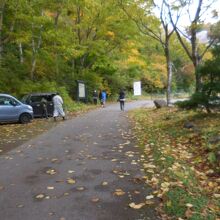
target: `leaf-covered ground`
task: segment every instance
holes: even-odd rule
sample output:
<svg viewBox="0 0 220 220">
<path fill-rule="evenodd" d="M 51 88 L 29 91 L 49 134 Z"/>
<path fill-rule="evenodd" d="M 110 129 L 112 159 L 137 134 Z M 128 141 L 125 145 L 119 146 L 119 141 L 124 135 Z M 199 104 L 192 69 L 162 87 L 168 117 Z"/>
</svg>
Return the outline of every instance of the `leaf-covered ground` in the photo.
<svg viewBox="0 0 220 220">
<path fill-rule="evenodd" d="M 163 219 L 170 219 L 213 220 L 220 219 L 220 175 L 219 158 L 220 140 L 218 141 L 220 133 L 220 114 L 211 115 L 190 111 L 180 111 L 174 108 L 165 108 L 160 110 L 150 109 L 144 109 L 133 111 L 130 115 L 134 123 L 134 130 L 140 146 L 142 147 L 144 160 L 143 165 L 145 169 L 147 178 L 146 183 L 152 186 L 154 190 L 154 194 L 161 200 L 161 205 L 158 209 Z M 192 128 L 183 128 L 186 122 L 194 125 Z M 210 140 L 217 139 L 214 141 Z"/>
<path fill-rule="evenodd" d="M 57 125 L 57 123 L 63 122 L 61 118 L 59 118 L 56 123 L 52 118 L 47 119 L 38 118 L 33 120 L 31 121 L 33 122 L 26 124 L 14 123 L 0 124 L 0 155 L 5 153 L 15 148 L 25 142 L 39 135 Z M 72 111 L 67 113 L 67 119 L 70 119 L 74 117 L 91 109 L 93 109 L 99 106 L 89 105 L 79 105 L 79 104 L 70 110 Z"/>
</svg>

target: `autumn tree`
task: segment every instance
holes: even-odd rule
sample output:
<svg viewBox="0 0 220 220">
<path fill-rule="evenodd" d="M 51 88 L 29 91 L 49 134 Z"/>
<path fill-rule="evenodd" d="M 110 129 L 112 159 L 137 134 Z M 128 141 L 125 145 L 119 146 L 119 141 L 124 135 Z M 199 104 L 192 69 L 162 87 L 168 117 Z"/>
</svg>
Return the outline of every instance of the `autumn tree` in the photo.
<svg viewBox="0 0 220 220">
<path fill-rule="evenodd" d="M 204 26 L 206 17 L 212 9 L 215 16 L 216 14 L 212 7 L 215 0 L 209 1 L 200 0 L 196 2 L 192 1 L 179 1 L 179 0 L 174 3 L 170 1 L 165 1 L 169 9 L 169 13 L 170 19 L 172 23 L 176 34 L 181 44 L 189 58 L 192 61 L 194 68 L 196 83 L 196 91 L 199 91 L 201 82 L 201 78 L 199 74 L 196 70 L 203 58 L 206 53 L 215 41 L 215 39 L 209 39 L 209 43 L 205 44 L 199 41 L 198 33 L 204 30 Z M 182 16 L 186 25 L 185 29 L 181 28 L 180 25 L 176 25 L 175 21 L 175 17 L 174 15 L 176 11 Z M 189 48 L 188 42 L 190 42 L 190 46 Z"/>
<path fill-rule="evenodd" d="M 140 31 L 144 34 L 152 38 L 160 43 L 163 49 L 166 60 L 167 84 L 166 82 L 167 100 L 167 104 L 169 104 L 171 99 L 172 75 L 172 65 L 170 47 L 170 41 L 171 37 L 174 32 L 174 27 L 172 27 L 172 24 L 168 15 L 168 8 L 165 0 L 158 4 L 159 3 L 148 1 L 149 2 L 137 1 L 134 4 L 130 1 L 126 1 L 120 0 L 120 5 L 127 15 L 131 19 L 135 22 Z M 155 7 L 159 13 L 159 20 L 152 12 Z M 178 21 L 178 15 L 176 21 Z"/>
</svg>

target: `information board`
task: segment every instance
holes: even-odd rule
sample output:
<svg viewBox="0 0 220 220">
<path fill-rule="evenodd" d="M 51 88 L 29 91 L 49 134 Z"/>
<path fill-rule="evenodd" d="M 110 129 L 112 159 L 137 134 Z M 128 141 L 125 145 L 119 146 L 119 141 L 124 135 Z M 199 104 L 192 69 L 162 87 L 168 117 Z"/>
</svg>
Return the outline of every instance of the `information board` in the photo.
<svg viewBox="0 0 220 220">
<path fill-rule="evenodd" d="M 137 81 L 133 83 L 133 85 L 134 95 L 137 96 L 141 95 L 141 81 Z"/>
<path fill-rule="evenodd" d="M 79 98 L 85 98 L 86 97 L 85 90 L 85 84 L 80 82 L 78 84 L 78 90 Z"/>
</svg>

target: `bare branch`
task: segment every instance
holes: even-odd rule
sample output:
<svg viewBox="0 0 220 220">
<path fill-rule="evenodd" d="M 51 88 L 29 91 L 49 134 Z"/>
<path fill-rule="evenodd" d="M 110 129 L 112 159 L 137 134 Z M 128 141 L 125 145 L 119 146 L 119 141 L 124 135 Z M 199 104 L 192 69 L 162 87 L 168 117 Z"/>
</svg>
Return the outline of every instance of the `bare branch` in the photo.
<svg viewBox="0 0 220 220">
<path fill-rule="evenodd" d="M 207 13 L 207 11 L 211 8 L 213 4 L 216 0 L 212 0 L 212 2 L 210 2 L 205 8 L 203 12 L 201 8 L 201 10 L 199 18 L 200 18 Z"/>
<path fill-rule="evenodd" d="M 159 35 L 156 33 L 144 23 L 142 19 L 141 18 L 139 23 L 135 18 L 134 18 L 130 15 L 124 7 L 122 3 L 121 2 L 120 6 L 122 9 L 131 20 L 135 22 L 135 23 L 138 28 L 142 33 L 151 37 L 157 41 L 158 41 L 162 44 L 164 45 L 164 42 L 163 42 L 161 37 L 159 33 Z M 145 30 L 142 29 L 144 28 Z M 141 26 L 140 24 L 141 22 Z"/>
<path fill-rule="evenodd" d="M 170 20 L 172 24 L 176 34 L 182 46 L 190 59 L 192 60 L 192 56 L 189 50 L 183 40 L 178 29 L 177 28 L 176 24 L 174 23 L 173 18 L 171 14 L 171 10 L 169 6 L 169 10 L 168 12 L 170 19 Z"/>
<path fill-rule="evenodd" d="M 193 23 L 197 23 L 200 17 L 201 8 L 202 6 L 203 0 L 199 0 L 198 6 L 196 12 L 193 22 Z"/>
<path fill-rule="evenodd" d="M 186 38 L 186 39 L 190 40 L 190 37 L 187 35 L 177 27 L 176 28 L 180 34 Z"/>
<path fill-rule="evenodd" d="M 209 44 L 207 46 L 203 52 L 200 56 L 201 60 L 205 54 L 213 44 L 214 43 L 216 39 L 212 39 L 214 40 L 211 40 Z"/>
<path fill-rule="evenodd" d="M 165 22 L 163 18 L 163 12 L 164 6 L 163 8 L 164 4 L 164 0 L 163 0 L 161 6 L 160 15 L 160 19 L 163 27 L 165 30 Z"/>
</svg>

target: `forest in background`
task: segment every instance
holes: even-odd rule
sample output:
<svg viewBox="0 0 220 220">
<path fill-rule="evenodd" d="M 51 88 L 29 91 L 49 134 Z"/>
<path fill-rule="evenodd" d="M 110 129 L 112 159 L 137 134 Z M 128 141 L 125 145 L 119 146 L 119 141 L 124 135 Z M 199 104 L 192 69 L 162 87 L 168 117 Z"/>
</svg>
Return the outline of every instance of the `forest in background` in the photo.
<svg viewBox="0 0 220 220">
<path fill-rule="evenodd" d="M 152 31 L 162 30 L 163 20 L 150 13 L 155 6 L 152 1 L 84 0 L 1 0 L 0 7 L 0 93 L 9 93 L 18 97 L 31 92 L 58 91 L 73 98 L 76 90 L 76 80 L 84 80 L 86 84 L 90 98 L 94 89 L 105 89 L 112 97 L 118 92 L 120 88 L 124 88 L 128 91 L 132 91 L 133 81 L 141 80 L 143 91 L 147 93 L 165 93 L 167 86 L 167 67 L 163 44 L 139 27 L 144 20 L 144 27 L 147 27 L 146 31 Z M 181 91 L 190 92 L 195 89 L 195 69 L 192 62 L 179 41 L 178 34 L 172 34 L 169 39 L 170 53 L 173 74 L 172 85 L 172 91 Z M 204 59 L 212 59 L 211 52 L 206 51 Z M 190 49 L 190 43 L 185 38 L 184 42 Z M 166 35 L 161 31 L 161 40 Z M 200 48 L 205 48 L 205 44 L 200 43 Z M 136 22 L 139 18 L 140 23 Z"/>
</svg>

